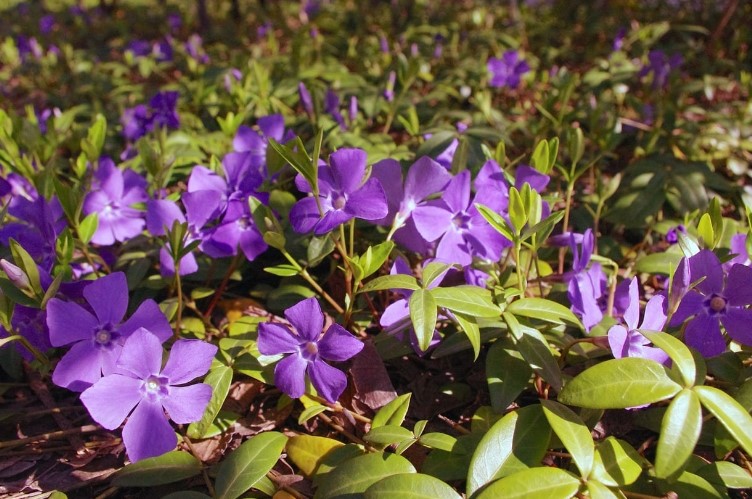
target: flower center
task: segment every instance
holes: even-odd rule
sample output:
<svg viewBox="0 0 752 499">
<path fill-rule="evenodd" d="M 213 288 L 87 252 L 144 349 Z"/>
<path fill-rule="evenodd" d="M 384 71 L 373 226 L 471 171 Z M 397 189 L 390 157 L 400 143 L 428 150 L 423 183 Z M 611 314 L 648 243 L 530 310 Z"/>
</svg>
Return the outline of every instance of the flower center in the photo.
<svg viewBox="0 0 752 499">
<path fill-rule="evenodd" d="M 318 352 L 318 347 L 316 343 L 314 342 L 307 342 L 305 346 L 305 348 L 306 352 L 313 356 L 317 354 Z"/>
<path fill-rule="evenodd" d="M 463 212 L 455 216 L 452 220 L 452 222 L 457 229 L 468 230 L 469 226 L 470 216 Z"/>
<path fill-rule="evenodd" d="M 722 312 L 726 307 L 727 302 L 722 296 L 714 295 L 710 300 L 709 305 L 710 309 L 717 313 Z"/>
<path fill-rule="evenodd" d="M 345 196 L 341 195 L 340 195 L 333 201 L 332 205 L 335 209 L 340 210 L 344 208 L 346 204 L 346 200 Z"/>
<path fill-rule="evenodd" d="M 108 324 L 100 325 L 94 332 L 94 339 L 96 344 L 100 346 L 109 346 L 114 339 L 118 336 L 115 330 L 114 324 L 106 323 Z"/>
<path fill-rule="evenodd" d="M 168 378 L 155 375 L 152 375 L 145 379 L 142 385 L 142 391 L 148 397 L 153 400 L 161 398 L 168 395 Z"/>
</svg>

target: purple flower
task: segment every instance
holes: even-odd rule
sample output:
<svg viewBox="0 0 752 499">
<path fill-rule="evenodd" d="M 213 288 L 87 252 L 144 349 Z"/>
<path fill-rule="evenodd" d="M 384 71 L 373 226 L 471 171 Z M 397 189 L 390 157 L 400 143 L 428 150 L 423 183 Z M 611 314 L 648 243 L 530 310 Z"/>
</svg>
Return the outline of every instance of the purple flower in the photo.
<svg viewBox="0 0 752 499">
<path fill-rule="evenodd" d="M 115 365 L 125 340 L 134 331 L 140 327 L 148 327 L 164 342 L 172 333 L 169 323 L 154 300 L 145 300 L 127 321 L 123 322 L 128 305 L 128 288 L 124 272 L 116 272 L 94 281 L 83 290 L 83 295 L 91 311 L 76 303 L 54 298 L 47 303 L 47 324 L 50 334 L 50 343 L 56 347 L 73 344 L 71 348 L 56 366 L 52 379 L 55 384 L 76 391 L 83 390 L 100 379 L 102 375 L 109 375 L 115 371 Z"/>
<path fill-rule="evenodd" d="M 167 22 L 171 33 L 175 33 L 179 31 L 182 26 L 182 18 L 179 12 L 172 12 L 167 15 Z"/>
<path fill-rule="evenodd" d="M 671 72 L 681 66 L 683 59 L 680 54 L 674 54 L 669 58 L 662 50 L 651 50 L 648 55 L 648 61 L 637 75 L 642 78 L 652 73 L 652 88 L 655 90 L 663 88 L 667 85 Z"/>
<path fill-rule="evenodd" d="M 187 386 L 184 385 L 207 372 L 218 347 L 199 340 L 179 340 L 173 345 L 168 360 L 162 370 L 162 339 L 141 326 L 124 343 L 113 373 L 103 377 L 81 394 L 81 400 L 95 421 L 109 430 L 117 429 L 128 418 L 123 430 L 123 440 L 128 456 L 132 462 L 161 455 L 175 448 L 177 441 L 175 433 L 167 421 L 164 411 L 169 412 L 169 419 L 179 424 L 186 424 L 200 420 L 212 394 L 211 385 L 200 383 Z"/>
<path fill-rule="evenodd" d="M 750 266 L 752 263 L 747 247 L 747 240 L 749 236 L 746 234 L 736 234 L 731 238 L 730 247 L 731 254 L 735 256 L 724 264 L 724 267 L 728 269 L 735 264 L 740 264 Z"/>
<path fill-rule="evenodd" d="M 489 85 L 496 88 L 505 87 L 516 88 L 520 85 L 521 76 L 530 71 L 530 67 L 526 61 L 520 59 L 518 51 L 514 50 L 509 50 L 504 53 L 501 58 L 489 58 L 487 65 L 487 70 L 491 73 L 492 77 Z"/>
<path fill-rule="evenodd" d="M 250 167 L 263 178 L 267 178 L 266 155 L 269 139 L 273 139 L 278 142 L 282 142 L 286 139 L 284 117 L 280 114 L 266 116 L 258 119 L 258 131 L 254 130 L 248 126 L 242 125 L 238 128 L 236 135 L 233 140 L 233 149 L 237 152 L 249 153 L 250 161 Z"/>
<path fill-rule="evenodd" d="M 180 122 L 176 109 L 179 92 L 175 91 L 168 91 L 166 92 L 159 92 L 153 96 L 149 103 L 151 110 L 151 122 L 152 126 L 157 128 L 162 127 L 173 129 L 179 128 Z"/>
<path fill-rule="evenodd" d="M 355 338 L 339 324 L 332 323 L 322 335 L 325 319 L 319 304 L 315 298 L 308 298 L 287 309 L 284 314 L 294 329 L 282 324 L 264 322 L 258 326 L 258 349 L 263 355 L 289 354 L 275 366 L 275 385 L 292 398 L 298 398 L 305 394 L 305 379 L 307 374 L 318 394 L 330 402 L 336 402 L 347 385 L 346 375 L 341 371 L 328 365 L 325 361 L 344 361 L 358 354 L 363 349 L 363 343 Z"/>
<path fill-rule="evenodd" d="M 324 106 L 325 112 L 329 113 L 337 123 L 342 129 L 346 129 L 344 118 L 340 111 L 340 100 L 338 95 L 333 90 L 329 89 L 325 95 Z"/>
<path fill-rule="evenodd" d="M 670 244 L 676 244 L 679 239 L 678 233 L 687 235 L 687 231 L 683 223 L 671 228 L 667 232 L 665 237 L 666 241 Z"/>
<path fill-rule="evenodd" d="M 475 207 L 476 203 L 483 204 L 496 211 L 501 211 L 504 207 L 501 203 L 501 197 L 491 189 L 479 190 L 471 201 L 471 173 L 465 170 L 453 178 L 449 183 L 440 199 L 415 208 L 412 213 L 417 231 L 428 242 L 437 241 L 436 258 L 441 261 L 469 265 L 474 257 L 496 261 L 500 258 L 502 249 L 512 244 L 490 225 Z"/>
<path fill-rule="evenodd" d="M 41 58 L 44 52 L 41 46 L 34 37 L 27 37 L 23 35 L 18 35 L 16 38 L 16 44 L 21 61 L 26 61 L 31 55 L 36 59 Z"/>
<path fill-rule="evenodd" d="M 209 62 L 210 60 L 209 56 L 206 54 L 203 48 L 203 41 L 200 35 L 196 34 L 192 34 L 189 38 L 185 45 L 185 49 L 189 56 L 201 63 L 205 64 Z"/>
<path fill-rule="evenodd" d="M 186 217 L 174 201 L 160 199 L 156 200 L 151 199 L 147 202 L 146 223 L 147 230 L 154 236 L 164 236 L 167 229 L 171 229 L 175 221 L 182 223 L 186 222 Z M 175 263 L 170 253 L 169 242 L 160 249 L 160 273 L 164 276 L 175 276 Z M 188 275 L 198 271 L 198 266 L 195 257 L 191 252 L 182 257 L 179 263 L 179 275 Z M 185 243 L 186 245 L 195 240 L 201 238 L 195 225 L 188 223 L 188 233 Z"/>
<path fill-rule="evenodd" d="M 612 51 L 618 51 L 622 49 L 624 44 L 624 40 L 626 35 L 626 28 L 620 27 L 617 32 L 614 38 L 612 45 Z"/>
<path fill-rule="evenodd" d="M 134 107 L 125 109 L 121 117 L 120 121 L 123 128 L 123 136 L 129 141 L 135 141 L 149 132 L 152 127 L 150 115 L 147 106 L 142 103 Z"/>
<path fill-rule="evenodd" d="M 396 81 L 396 71 L 390 71 L 385 89 L 383 95 L 387 102 L 392 102 L 394 99 L 394 89 Z"/>
<path fill-rule="evenodd" d="M 132 52 L 133 56 L 140 57 L 144 57 L 149 55 L 152 51 L 152 46 L 148 41 L 144 40 L 134 39 L 129 42 L 126 46 L 126 50 Z"/>
<path fill-rule="evenodd" d="M 732 339 L 744 345 L 752 345 L 752 333 L 749 326 L 752 321 L 752 311 L 745 306 L 752 304 L 752 268 L 735 263 L 725 276 L 722 266 L 717 256 L 709 250 L 703 250 L 688 259 L 690 277 L 688 282 L 695 282 L 704 277 L 702 281 L 685 294 L 671 320 L 669 325 L 678 326 L 691 317 L 684 331 L 685 342 L 706 357 L 717 356 L 726 350 L 726 344 L 720 329 L 720 323 Z"/>
<path fill-rule="evenodd" d="M 92 185 L 92 190 L 85 198 L 83 208 L 83 214 L 98 213 L 98 227 L 91 240 L 94 244 L 109 245 L 125 241 L 140 234 L 144 228 L 143 212 L 132 207 L 136 203 L 144 202 L 147 200 L 145 179 L 133 171 L 129 169 L 124 172 L 118 169 L 110 158 L 102 157 L 99 161 L 99 167 L 95 173 Z"/>
<path fill-rule="evenodd" d="M 615 358 L 636 357 L 651 359 L 664 364 L 668 361 L 669 357 L 664 351 L 658 348 L 649 346 L 650 342 L 638 329 L 653 331 L 661 331 L 667 319 L 664 309 L 665 297 L 660 295 L 653 296 L 647 303 L 642 323 L 638 328 L 639 314 L 639 293 L 637 277 L 629 282 L 629 302 L 623 317 L 626 325 L 613 325 L 608 332 L 608 341 Z"/>
<path fill-rule="evenodd" d="M 311 95 L 304 83 L 300 82 L 298 86 L 299 95 L 300 101 L 303 107 L 307 114 L 313 115 L 314 111 L 313 102 Z"/>
<path fill-rule="evenodd" d="M 50 33 L 54 29 L 56 22 L 54 15 L 48 14 L 41 17 L 39 21 L 39 29 L 41 33 L 46 35 Z"/>
<path fill-rule="evenodd" d="M 572 311 L 581 317 L 586 330 L 588 331 L 602 320 L 604 314 L 598 302 L 604 294 L 604 289 L 606 285 L 606 277 L 598 263 L 594 263 L 588 267 L 594 247 L 594 239 L 591 229 L 587 229 L 582 236 L 573 233 L 569 234 L 569 244 L 573 254 L 573 270 L 563 277 L 568 284 L 568 297 L 570 301 Z"/>
<path fill-rule="evenodd" d="M 375 178 L 364 179 L 367 157 L 365 151 L 352 148 L 343 148 L 330 155 L 330 165 L 319 166 L 319 200 L 309 196 L 298 201 L 291 210 L 289 217 L 292 226 L 297 233 L 307 233 L 312 231 L 318 236 L 329 232 L 344 223 L 356 218 L 372 221 L 384 218 L 388 212 L 387 200 L 380 182 Z M 296 178 L 296 185 L 301 191 L 311 193 L 311 188 L 300 174 Z M 318 212 L 320 203 L 322 213 Z"/>
</svg>

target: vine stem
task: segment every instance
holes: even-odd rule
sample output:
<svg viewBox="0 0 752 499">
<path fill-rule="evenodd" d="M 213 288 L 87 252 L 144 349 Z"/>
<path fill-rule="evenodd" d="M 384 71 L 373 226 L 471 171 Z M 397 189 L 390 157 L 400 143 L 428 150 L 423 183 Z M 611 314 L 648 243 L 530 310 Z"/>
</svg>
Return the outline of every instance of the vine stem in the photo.
<svg viewBox="0 0 752 499">
<path fill-rule="evenodd" d="M 240 251 L 233 259 L 227 271 L 215 293 L 209 306 L 204 314 L 204 318 L 210 318 L 213 311 L 225 290 L 232 274 L 236 269 L 241 257 L 242 253 Z"/>
<path fill-rule="evenodd" d="M 307 270 L 300 265 L 286 250 L 280 250 L 283 255 L 296 270 L 302 278 L 312 286 L 317 293 L 321 296 L 340 314 L 344 314 L 345 310 L 319 285 L 307 271 Z"/>
<path fill-rule="evenodd" d="M 11 448 L 30 443 L 40 441 L 46 441 L 71 435 L 91 433 L 101 431 L 105 428 L 97 425 L 85 425 L 81 427 L 64 430 L 60 430 L 29 437 L 7 441 L 0 442 L 0 449 Z"/>
</svg>

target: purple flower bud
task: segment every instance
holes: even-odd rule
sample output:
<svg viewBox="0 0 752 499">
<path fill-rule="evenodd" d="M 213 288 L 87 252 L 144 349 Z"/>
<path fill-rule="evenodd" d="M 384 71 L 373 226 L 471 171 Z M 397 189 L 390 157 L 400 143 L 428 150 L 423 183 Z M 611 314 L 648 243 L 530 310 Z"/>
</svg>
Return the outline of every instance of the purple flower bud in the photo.
<svg viewBox="0 0 752 499">
<path fill-rule="evenodd" d="M 349 112 L 349 119 L 351 123 L 355 121 L 357 119 L 358 111 L 358 101 L 357 97 L 353 95 L 350 99 Z"/>
<path fill-rule="evenodd" d="M 14 264 L 4 259 L 0 259 L 0 266 L 6 274 L 11 282 L 19 289 L 23 291 L 33 291 L 28 277 L 23 270 Z"/>
<path fill-rule="evenodd" d="M 171 33 L 178 32 L 182 25 L 182 19 L 179 13 L 173 12 L 167 15 L 167 22 Z"/>
<path fill-rule="evenodd" d="M 394 88 L 396 80 L 396 72 L 392 70 L 389 74 L 386 88 L 384 91 L 384 97 L 388 102 L 392 102 L 394 98 Z"/>
<path fill-rule="evenodd" d="M 300 82 L 298 86 L 300 101 L 307 114 L 312 115 L 314 111 L 312 97 L 304 83 Z"/>
<path fill-rule="evenodd" d="M 55 26 L 56 22 L 54 17 L 52 14 L 48 14 L 40 18 L 39 23 L 39 29 L 41 33 L 47 35 L 52 31 Z"/>
<path fill-rule="evenodd" d="M 381 52 L 387 54 L 390 52 L 388 41 L 384 35 L 381 35 L 379 39 L 379 43 Z"/>
<path fill-rule="evenodd" d="M 419 54 L 419 49 L 417 44 L 416 43 L 412 43 L 410 47 L 410 53 L 412 57 L 417 57 Z"/>
</svg>

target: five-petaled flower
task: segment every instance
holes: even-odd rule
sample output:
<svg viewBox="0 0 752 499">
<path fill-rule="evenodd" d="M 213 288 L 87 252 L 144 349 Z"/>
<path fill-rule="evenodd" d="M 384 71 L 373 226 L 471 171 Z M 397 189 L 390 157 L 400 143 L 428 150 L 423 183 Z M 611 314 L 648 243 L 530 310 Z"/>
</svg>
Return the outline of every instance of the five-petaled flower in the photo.
<svg viewBox="0 0 752 499">
<path fill-rule="evenodd" d="M 294 329 L 282 324 L 272 323 L 263 323 L 259 325 L 258 348 L 263 355 L 288 354 L 275 366 L 275 385 L 292 398 L 299 398 L 305 394 L 305 376 L 309 377 L 313 386 L 322 397 L 333 403 L 340 397 L 347 384 L 346 374 L 323 361 L 344 361 L 358 354 L 363 349 L 363 344 L 338 324 L 332 323 L 322 336 L 325 319 L 319 304 L 315 298 L 308 298 L 287 309 L 284 314 Z"/>
<path fill-rule="evenodd" d="M 208 384 L 200 383 L 188 386 L 183 385 L 208 372 L 218 347 L 199 340 L 178 340 L 173 346 L 166 364 L 162 369 L 162 340 L 145 328 L 138 328 L 125 342 L 113 373 L 104 377 L 81 394 L 81 399 L 94 420 L 106 428 L 112 430 L 117 428 L 129 417 L 123 429 L 123 441 L 129 458 L 134 461 L 163 454 L 175 448 L 178 439 L 163 414 L 166 409 L 170 419 L 179 424 L 191 423 L 200 419 L 211 397 L 212 389 Z"/>
<path fill-rule="evenodd" d="M 145 300 L 127 321 L 123 322 L 128 305 L 128 288 L 124 272 L 116 272 L 94 281 L 83 290 L 83 295 L 93 313 L 76 303 L 54 298 L 47 303 L 47 322 L 52 346 L 58 347 L 72 344 L 72 347 L 58 363 L 52 377 L 54 384 L 76 391 L 86 389 L 101 378 L 114 372 L 116 363 L 127 337 L 140 327 L 148 327 L 163 342 L 172 335 L 169 323 L 154 300 Z"/>
<path fill-rule="evenodd" d="M 487 65 L 487 69 L 492 75 L 490 86 L 495 87 L 503 87 L 518 88 L 522 76 L 531 70 L 527 62 L 521 59 L 519 53 L 515 50 L 509 50 L 504 53 L 501 58 L 489 58 Z"/>
</svg>

